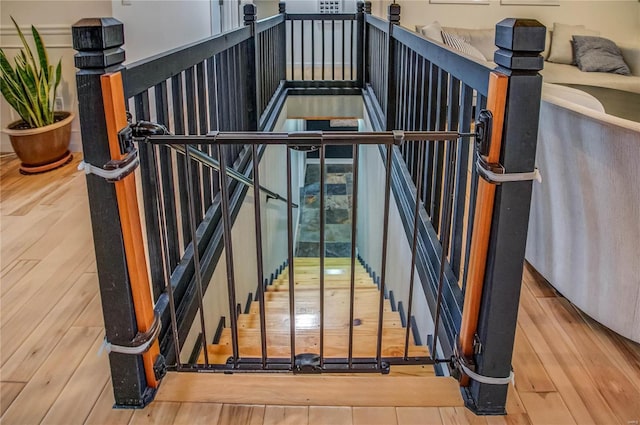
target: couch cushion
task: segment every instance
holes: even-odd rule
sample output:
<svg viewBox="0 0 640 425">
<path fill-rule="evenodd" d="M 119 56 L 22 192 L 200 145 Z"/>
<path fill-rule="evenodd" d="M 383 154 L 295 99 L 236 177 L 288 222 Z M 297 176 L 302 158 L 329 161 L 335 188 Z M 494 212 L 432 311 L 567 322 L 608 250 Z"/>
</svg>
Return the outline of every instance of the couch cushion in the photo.
<svg viewBox="0 0 640 425">
<path fill-rule="evenodd" d="M 623 58 L 620 50 L 613 41 L 602 37 L 582 36 L 573 36 L 575 58 L 579 69 L 584 72 L 609 72 L 624 75 L 630 75 L 630 70 Z"/>
<path fill-rule="evenodd" d="M 480 51 L 486 60 L 493 61 L 494 57 L 494 52 L 498 49 L 495 45 L 495 29 L 471 29 L 451 27 L 443 27 L 442 30 L 451 34 L 457 35 Z"/>
<path fill-rule="evenodd" d="M 457 35 L 452 34 L 442 30 L 441 34 L 443 40 L 446 45 L 462 52 L 476 59 L 478 59 L 484 62 L 486 60 L 483 54 L 476 48 Z"/>
<path fill-rule="evenodd" d="M 543 77 L 543 81 L 547 83 L 572 84 L 604 87 L 632 92 L 636 93 L 640 93 L 640 76 L 625 76 L 617 74 L 598 72 L 582 72 L 576 66 L 546 62 L 544 62 L 544 69 L 540 71 Z"/>
<path fill-rule="evenodd" d="M 441 34 L 442 28 L 438 21 L 435 21 L 430 24 L 422 27 L 418 26 L 416 28 L 417 32 L 418 32 L 427 38 L 437 41 L 444 44 L 443 38 Z"/>
<path fill-rule="evenodd" d="M 575 64 L 573 55 L 572 40 L 573 35 L 599 36 L 599 32 L 587 29 L 582 25 L 569 25 L 557 23 L 554 23 L 553 36 L 551 40 L 551 47 L 549 56 L 547 60 L 551 62 L 566 64 Z"/>
</svg>

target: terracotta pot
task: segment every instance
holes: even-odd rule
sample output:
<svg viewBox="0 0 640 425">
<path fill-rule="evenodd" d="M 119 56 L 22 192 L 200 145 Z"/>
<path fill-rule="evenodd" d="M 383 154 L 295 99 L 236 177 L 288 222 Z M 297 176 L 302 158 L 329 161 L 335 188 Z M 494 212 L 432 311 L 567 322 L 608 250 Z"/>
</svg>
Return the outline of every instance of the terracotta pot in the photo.
<svg viewBox="0 0 640 425">
<path fill-rule="evenodd" d="M 71 123 L 74 118 L 74 114 L 69 112 L 56 112 L 55 116 L 62 119 L 50 125 L 38 128 L 22 129 L 17 128 L 23 121 L 16 121 L 8 125 L 3 131 L 10 136 L 10 141 L 15 152 L 22 163 L 21 171 L 27 173 L 33 173 L 47 171 L 64 164 L 70 160 L 71 156 L 68 150 L 71 132 Z"/>
</svg>

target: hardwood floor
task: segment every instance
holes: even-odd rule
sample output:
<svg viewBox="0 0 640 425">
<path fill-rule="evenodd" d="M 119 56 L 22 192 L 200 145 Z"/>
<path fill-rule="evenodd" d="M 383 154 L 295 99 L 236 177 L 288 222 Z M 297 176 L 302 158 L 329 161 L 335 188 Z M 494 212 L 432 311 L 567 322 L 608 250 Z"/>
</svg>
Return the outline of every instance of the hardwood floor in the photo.
<svg viewBox="0 0 640 425">
<path fill-rule="evenodd" d="M 515 387 L 510 387 L 507 417 L 476 417 L 463 407 L 459 398 L 451 399 L 453 392 L 435 393 L 436 386 L 456 384 L 447 378 L 401 376 L 352 378 L 343 376 L 330 379 L 343 403 L 339 406 L 321 406 L 319 402 L 309 403 L 304 393 L 296 401 L 285 396 L 275 397 L 279 390 L 273 387 L 261 398 L 252 399 L 245 387 L 257 388 L 256 383 L 269 377 L 242 377 L 193 374 L 169 375 L 160 390 L 156 401 L 144 410 L 114 410 L 107 355 L 96 355 L 103 336 L 102 322 L 84 176 L 75 169 L 79 158 L 77 154 L 73 164 L 47 174 L 27 177 L 18 174 L 18 164 L 14 157 L 2 157 L 0 174 L 0 411 L 2 424 L 258 424 L 367 424 L 533 424 L 612 424 L 637 425 L 640 418 L 640 346 L 613 333 L 585 316 L 559 295 L 531 269 L 525 269 L 514 357 Z M 422 391 L 413 389 L 413 402 L 422 406 L 401 407 L 403 402 L 390 396 L 365 399 L 362 393 L 352 394 L 350 385 L 368 386 L 374 395 L 383 386 L 390 394 L 403 391 L 400 378 L 419 386 L 430 380 L 440 380 Z M 308 377 L 282 376 L 281 389 L 303 385 L 321 388 Z M 224 398 L 215 395 L 216 381 L 225 379 Z M 200 394 L 201 402 L 189 401 L 188 391 Z M 338 385 L 334 379 L 343 379 L 344 385 Z"/>
</svg>

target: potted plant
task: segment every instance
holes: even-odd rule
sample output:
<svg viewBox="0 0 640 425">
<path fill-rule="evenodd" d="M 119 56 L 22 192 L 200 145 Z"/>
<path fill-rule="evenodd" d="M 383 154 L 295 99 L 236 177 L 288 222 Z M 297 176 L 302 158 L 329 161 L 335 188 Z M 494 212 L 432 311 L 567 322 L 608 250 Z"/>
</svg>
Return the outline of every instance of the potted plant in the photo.
<svg viewBox="0 0 640 425">
<path fill-rule="evenodd" d="M 20 169 L 23 174 L 31 174 L 45 172 L 70 162 L 73 157 L 68 149 L 70 140 L 71 123 L 75 115 L 69 112 L 54 111 L 55 95 L 61 80 L 61 60 L 55 68 L 49 64 L 47 52 L 41 37 L 35 27 L 31 27 L 37 56 L 35 56 L 24 35 L 12 16 L 12 20 L 24 47 L 15 58 L 13 67 L 4 53 L 0 48 L 0 89 L 3 96 L 14 110 L 19 114 L 21 120 L 10 123 L 3 131 L 10 136 L 12 146 L 22 163 Z"/>
</svg>

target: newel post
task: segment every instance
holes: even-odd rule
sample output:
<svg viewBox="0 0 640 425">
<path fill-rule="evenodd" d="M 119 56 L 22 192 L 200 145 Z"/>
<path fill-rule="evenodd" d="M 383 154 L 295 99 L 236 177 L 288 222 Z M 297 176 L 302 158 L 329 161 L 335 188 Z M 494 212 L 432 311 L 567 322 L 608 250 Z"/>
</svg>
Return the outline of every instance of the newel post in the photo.
<svg viewBox="0 0 640 425">
<path fill-rule="evenodd" d="M 401 8 L 399 4 L 393 3 L 388 6 L 388 19 L 389 23 L 388 36 L 387 77 L 387 91 L 386 114 L 386 130 L 388 131 L 396 129 L 396 74 L 395 69 L 396 43 L 393 35 L 394 27 L 400 24 L 400 16 Z"/>
<path fill-rule="evenodd" d="M 113 18 L 93 18 L 79 20 L 72 28 L 73 47 L 78 52 L 75 56 L 76 76 L 84 162 L 101 167 L 111 160 L 109 149 L 100 79 L 103 74 L 121 70 L 125 57 L 125 51 L 119 47 L 124 44 L 124 30 L 121 22 Z M 89 173 L 86 177 L 101 300 L 104 319 L 106 339 L 111 343 L 125 345 L 137 335 L 137 328 L 118 209 L 114 185 L 101 178 Z M 110 352 L 109 357 L 116 406 L 122 407 L 143 407 L 152 400 L 155 390 L 147 386 L 141 356 L 127 355 Z"/>
<path fill-rule="evenodd" d="M 504 183 L 497 187 L 492 222 L 487 262 L 477 332 L 480 348 L 475 358 L 478 374 L 493 377 L 506 377 L 510 374 L 527 234 L 532 187 L 532 181 Z M 509 76 L 507 99 L 500 162 L 508 174 L 534 171 L 541 95 L 542 78 L 538 72 L 543 67 L 543 58 L 538 54 L 544 50 L 545 38 L 545 26 L 534 20 L 509 18 L 497 23 L 495 44 L 499 48 L 494 57 L 499 71 Z M 471 386 L 465 389 L 466 405 L 478 414 L 501 414 L 505 412 L 507 385 L 490 385 L 472 381 Z"/>
<path fill-rule="evenodd" d="M 257 108 L 258 103 L 257 98 L 259 94 L 257 76 L 260 71 L 258 68 L 258 63 L 256 53 L 256 23 L 257 7 L 253 4 L 246 4 L 243 6 L 244 18 L 244 25 L 250 27 L 251 33 L 251 37 L 247 40 L 246 49 L 247 67 L 245 75 L 245 84 L 247 96 L 246 103 L 248 118 L 248 128 L 244 129 L 246 131 L 257 131 L 259 116 Z"/>
</svg>

